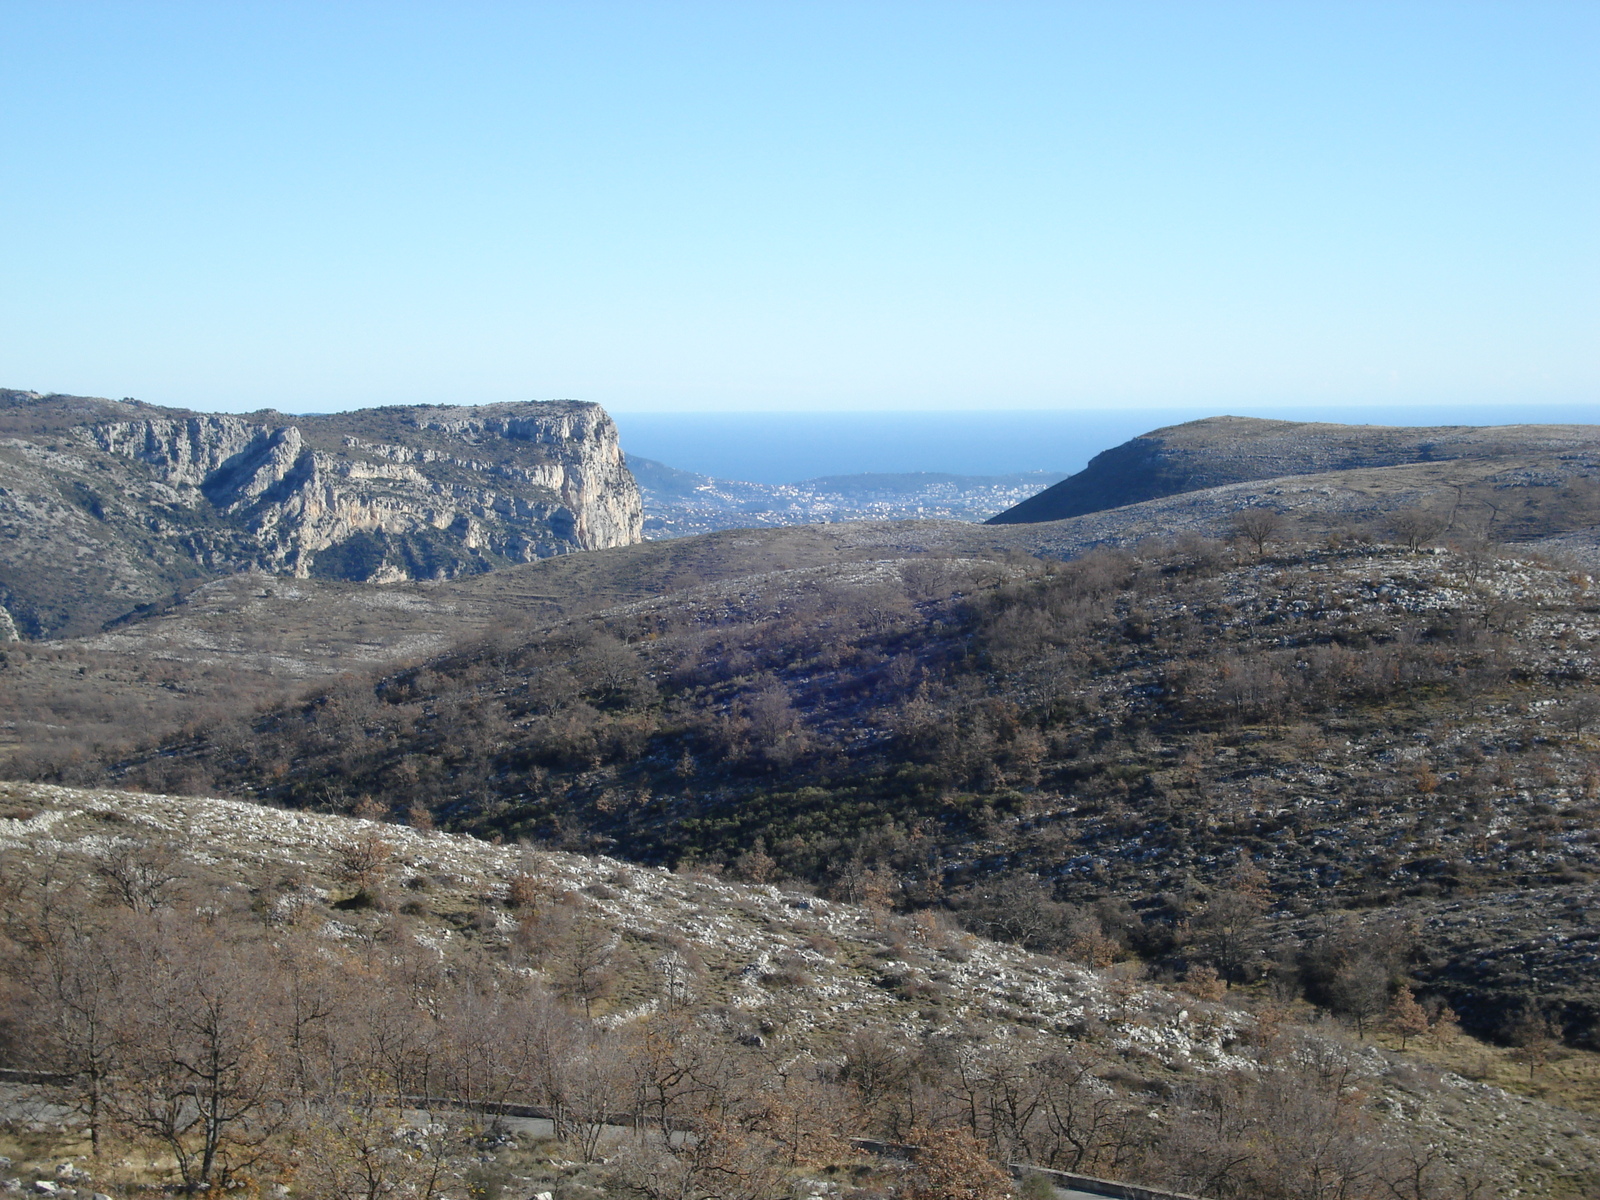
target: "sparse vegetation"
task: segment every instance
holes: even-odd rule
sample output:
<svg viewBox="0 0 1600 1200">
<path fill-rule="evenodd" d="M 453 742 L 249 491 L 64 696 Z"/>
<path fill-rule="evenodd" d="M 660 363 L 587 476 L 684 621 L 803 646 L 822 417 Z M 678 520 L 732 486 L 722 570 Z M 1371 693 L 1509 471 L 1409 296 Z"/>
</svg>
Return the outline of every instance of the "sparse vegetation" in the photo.
<svg viewBox="0 0 1600 1200">
<path fill-rule="evenodd" d="M 21 786 L 37 815 L 2 828 L 4 1065 L 46 1072 L 50 1083 L 0 1085 L 0 1104 L 18 1104 L 19 1086 L 80 1114 L 15 1152 L 37 1176 L 77 1149 L 73 1176 L 118 1196 L 155 1183 L 286 1189 L 299 1196 L 501 1194 L 780 1196 L 840 1177 L 926 1196 L 1012 1194 L 1003 1162 L 1127 1178 L 1218 1197 L 1342 1196 L 1448 1198 L 1517 1185 L 1529 1194 L 1581 1196 L 1600 1129 L 1590 1117 L 1435 1075 L 1427 1047 L 1406 1052 L 1305 1025 L 1281 1006 L 1250 1012 L 937 929 L 924 920 L 758 887 L 360 822 L 206 801 Z M 184 870 L 155 908 L 132 910 L 96 865 L 112 832 L 132 828 Z M 437 879 L 406 918 L 383 904 L 352 912 L 331 903 L 376 838 L 397 877 Z M 575 933 L 590 929 L 605 941 L 613 985 L 603 996 L 573 989 Z M 884 970 L 940 980 L 949 1001 L 875 982 Z M 851 1146 L 852 1137 L 916 1150 L 880 1160 Z M 1537 1163 L 1552 1122 L 1571 1130 Z M 536 934 L 564 911 L 570 924 L 542 943 Z"/>
</svg>

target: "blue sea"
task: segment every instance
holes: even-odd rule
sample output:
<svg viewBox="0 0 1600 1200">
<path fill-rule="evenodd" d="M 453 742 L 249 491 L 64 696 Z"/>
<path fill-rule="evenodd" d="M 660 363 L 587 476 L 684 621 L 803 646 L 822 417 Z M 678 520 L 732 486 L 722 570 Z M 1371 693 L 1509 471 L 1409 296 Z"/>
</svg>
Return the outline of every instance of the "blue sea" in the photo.
<svg viewBox="0 0 1600 1200">
<path fill-rule="evenodd" d="M 1153 429 L 1214 414 L 1193 408 L 1131 409 L 906 412 L 614 412 L 625 452 L 687 470 L 729 479 L 776 484 L 844 473 L 933 471 L 970 475 L 996 475 L 1041 470 L 1067 474 L 1081 469 L 1096 453 Z M 1329 406 L 1238 407 L 1227 410 L 1232 415 L 1360 424 L 1420 425 L 1600 422 L 1600 404 Z"/>
</svg>

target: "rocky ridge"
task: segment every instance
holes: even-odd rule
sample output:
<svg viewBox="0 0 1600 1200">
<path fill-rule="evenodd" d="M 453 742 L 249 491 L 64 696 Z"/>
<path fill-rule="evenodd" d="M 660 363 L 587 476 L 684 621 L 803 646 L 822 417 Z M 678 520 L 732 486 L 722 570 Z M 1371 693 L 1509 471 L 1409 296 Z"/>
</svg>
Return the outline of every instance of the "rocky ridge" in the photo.
<svg viewBox="0 0 1600 1200">
<path fill-rule="evenodd" d="M 455 576 L 577 551 L 630 544 L 640 539 L 642 514 L 638 490 L 622 458 L 614 422 L 596 405 L 572 401 L 461 407 L 392 408 L 319 416 L 197 414 L 147 404 L 0 391 L 0 602 L 26 637 L 87 632 L 198 579 L 252 567 L 276 574 L 380 583 Z"/>
<path fill-rule="evenodd" d="M 1060 520 L 1171 496 L 1252 481 L 1428 464 L 1529 463 L 1551 482 L 1593 473 L 1600 450 L 1600 426 L 1558 425 L 1395 427 L 1284 421 L 1221 416 L 1158 429 L 1100 453 L 1083 470 L 991 519 L 992 524 L 1021 524 Z"/>
</svg>

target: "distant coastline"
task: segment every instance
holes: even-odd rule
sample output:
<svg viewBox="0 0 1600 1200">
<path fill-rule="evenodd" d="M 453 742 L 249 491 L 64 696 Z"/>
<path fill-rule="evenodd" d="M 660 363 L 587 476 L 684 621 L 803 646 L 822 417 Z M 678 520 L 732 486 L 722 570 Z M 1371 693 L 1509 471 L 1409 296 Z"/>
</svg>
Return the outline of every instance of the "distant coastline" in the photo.
<svg viewBox="0 0 1600 1200">
<path fill-rule="evenodd" d="M 1154 428 L 1219 414 L 1344 423 L 1416 425 L 1600 422 L 1600 404 L 1331 405 L 1311 406 L 1215 405 L 1213 411 L 1194 407 L 1051 410 L 820 412 L 633 412 L 608 406 L 620 429 L 622 448 L 631 455 L 718 478 L 768 484 L 788 484 L 825 476 L 878 472 L 946 472 L 963 475 L 1003 475 L 1037 470 L 1065 474 L 1080 470 L 1097 453 Z"/>
</svg>

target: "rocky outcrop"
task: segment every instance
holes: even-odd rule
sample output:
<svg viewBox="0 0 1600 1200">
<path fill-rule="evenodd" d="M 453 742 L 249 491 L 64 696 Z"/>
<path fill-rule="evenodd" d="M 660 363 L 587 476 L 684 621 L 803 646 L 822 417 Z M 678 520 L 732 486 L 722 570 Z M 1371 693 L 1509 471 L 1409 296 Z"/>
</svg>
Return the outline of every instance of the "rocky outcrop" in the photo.
<svg viewBox="0 0 1600 1200">
<path fill-rule="evenodd" d="M 1099 454 L 1083 470 L 991 519 L 990 524 L 1030 523 L 1059 520 L 1169 496 L 1251 481 L 1343 471 L 1462 460 L 1538 458 L 1559 471 L 1562 460 L 1593 455 L 1600 446 L 1600 427 L 1575 425 L 1395 427 L 1296 422 L 1234 417 L 1216 417 L 1158 429 Z"/>
<path fill-rule="evenodd" d="M 642 504 L 609 415 L 596 405 L 573 401 L 465 407 L 390 408 L 321 416 L 194 414 L 137 404 L 6 392 L 0 394 L 0 570 L 0 603 L 10 605 L 31 637 L 96 624 L 169 592 L 186 579 L 250 567 L 282 574 L 379 582 L 456 576 L 570 552 L 630 544 L 641 539 Z"/>
<path fill-rule="evenodd" d="M 105 422 L 81 427 L 86 438 L 103 450 L 135 459 L 152 468 L 167 484 L 180 487 L 204 488 L 210 480 L 236 473 L 242 459 L 260 458 L 268 443 L 284 444 L 284 434 L 291 434 L 295 449 L 299 449 L 299 430 L 270 430 L 237 417 L 216 415 L 198 417 Z"/>
</svg>

